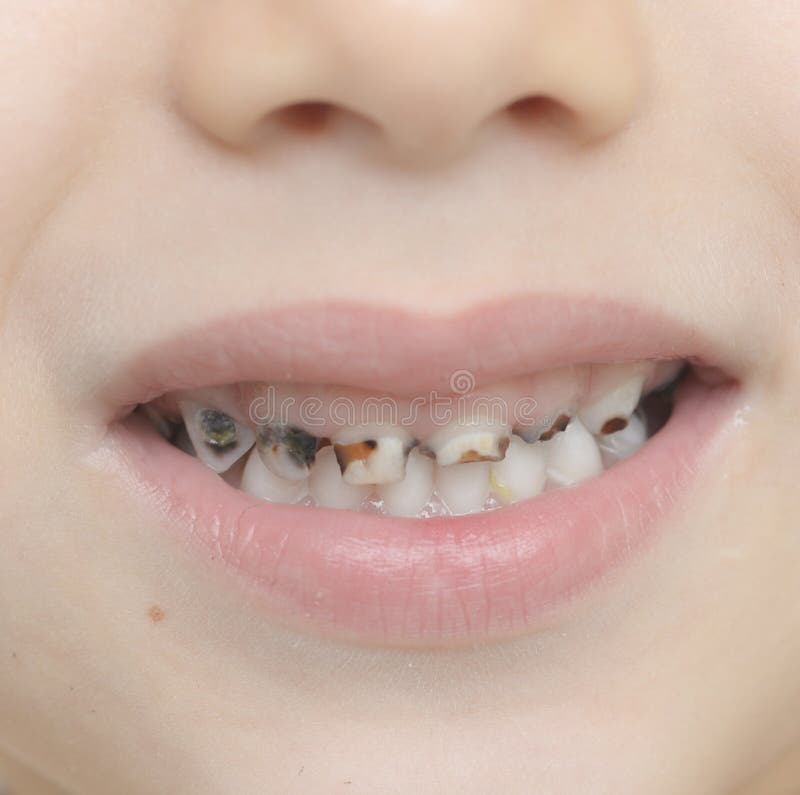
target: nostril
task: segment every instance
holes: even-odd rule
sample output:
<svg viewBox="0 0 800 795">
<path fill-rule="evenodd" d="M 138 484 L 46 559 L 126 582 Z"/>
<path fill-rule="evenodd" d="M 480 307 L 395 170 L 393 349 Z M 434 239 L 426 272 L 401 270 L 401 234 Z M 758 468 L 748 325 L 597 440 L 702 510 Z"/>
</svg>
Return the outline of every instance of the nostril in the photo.
<svg viewBox="0 0 800 795">
<path fill-rule="evenodd" d="M 530 95 L 519 99 L 511 103 L 507 108 L 508 114 L 513 121 L 526 127 L 544 122 L 553 124 L 562 125 L 574 121 L 574 113 L 562 103 L 546 95 Z"/>
<path fill-rule="evenodd" d="M 277 109 L 274 114 L 276 121 L 285 127 L 295 132 L 310 134 L 319 133 L 329 126 L 336 111 L 335 107 L 330 103 L 319 101 L 308 101 L 296 103 Z"/>
</svg>

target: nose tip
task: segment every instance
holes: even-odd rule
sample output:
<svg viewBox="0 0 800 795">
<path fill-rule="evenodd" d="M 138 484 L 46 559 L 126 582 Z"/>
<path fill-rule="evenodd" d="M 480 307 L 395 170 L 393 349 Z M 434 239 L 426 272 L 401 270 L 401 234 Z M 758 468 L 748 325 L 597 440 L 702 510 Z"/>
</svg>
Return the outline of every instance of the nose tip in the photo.
<svg viewBox="0 0 800 795">
<path fill-rule="evenodd" d="M 480 124 L 509 108 L 517 119 L 535 119 L 538 115 L 519 112 L 538 98 L 559 109 L 570 133 L 584 140 L 605 137 L 625 126 L 635 113 L 642 85 L 641 56 L 632 5 L 628 0 L 500 0 L 491 3 L 451 0 L 437 2 L 378 0 L 356 5 L 335 0 L 296 0 L 267 4 L 254 0 L 231 0 L 222 4 L 197 0 L 185 22 L 176 80 L 182 112 L 211 136 L 237 148 L 252 144 L 266 120 L 278 117 L 287 108 L 324 108 L 327 112 L 311 114 L 319 123 L 333 110 L 355 114 L 371 123 L 389 147 L 408 156 L 431 158 L 464 149 Z"/>
</svg>

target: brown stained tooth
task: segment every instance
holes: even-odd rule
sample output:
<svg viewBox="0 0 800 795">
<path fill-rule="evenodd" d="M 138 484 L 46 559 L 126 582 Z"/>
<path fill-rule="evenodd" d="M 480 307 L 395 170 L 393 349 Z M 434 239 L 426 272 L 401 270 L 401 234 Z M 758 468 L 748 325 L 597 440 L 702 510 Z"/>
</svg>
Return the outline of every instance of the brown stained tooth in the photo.
<svg viewBox="0 0 800 795">
<path fill-rule="evenodd" d="M 551 426 L 539 436 L 539 441 L 549 441 L 558 433 L 563 432 L 567 427 L 571 418 L 568 414 L 562 413 L 557 418 Z"/>
<path fill-rule="evenodd" d="M 334 451 L 338 462 L 343 474 L 352 463 L 358 461 L 365 461 L 379 445 L 376 440 L 367 440 L 366 441 L 347 444 L 334 444 Z"/>
<path fill-rule="evenodd" d="M 386 435 L 355 441 L 347 441 L 360 432 L 356 429 L 349 429 L 334 440 L 333 447 L 344 481 L 353 486 L 370 485 L 385 485 L 402 481 L 405 476 L 406 461 L 414 443 L 406 434 L 394 435 Z"/>
<path fill-rule="evenodd" d="M 614 433 L 625 429 L 628 425 L 628 419 L 621 417 L 616 417 L 608 420 L 604 423 L 601 429 L 601 434 L 606 435 Z"/>
<path fill-rule="evenodd" d="M 488 463 L 502 461 L 509 446 L 511 432 L 510 428 L 504 425 L 486 423 L 465 425 L 454 423 L 435 433 L 420 450 L 423 455 L 434 458 L 437 464 L 444 467 L 469 463 Z"/>
</svg>

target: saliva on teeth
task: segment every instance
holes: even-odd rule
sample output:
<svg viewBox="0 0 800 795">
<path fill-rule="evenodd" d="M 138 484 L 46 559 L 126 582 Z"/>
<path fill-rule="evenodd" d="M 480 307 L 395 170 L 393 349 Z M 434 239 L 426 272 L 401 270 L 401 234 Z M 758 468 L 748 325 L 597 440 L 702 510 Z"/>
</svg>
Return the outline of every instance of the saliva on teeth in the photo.
<svg viewBox="0 0 800 795">
<path fill-rule="evenodd" d="M 559 374 L 549 376 L 551 399 L 536 422 L 514 426 L 481 420 L 467 423 L 452 422 L 419 439 L 412 428 L 373 424 L 339 428 L 329 439 L 315 436 L 310 429 L 290 424 L 254 425 L 237 402 L 235 387 L 215 387 L 180 393 L 176 398 L 183 424 L 161 417 L 151 403 L 141 411 L 163 436 L 252 497 L 274 503 L 299 504 L 354 511 L 370 510 L 404 518 L 471 514 L 531 499 L 548 489 L 577 484 L 634 455 L 648 440 L 648 422 L 641 405 L 643 395 L 667 387 L 684 366 L 681 362 L 633 363 L 592 366 L 577 379 L 574 367 L 568 374 L 572 381 L 559 383 Z"/>
</svg>

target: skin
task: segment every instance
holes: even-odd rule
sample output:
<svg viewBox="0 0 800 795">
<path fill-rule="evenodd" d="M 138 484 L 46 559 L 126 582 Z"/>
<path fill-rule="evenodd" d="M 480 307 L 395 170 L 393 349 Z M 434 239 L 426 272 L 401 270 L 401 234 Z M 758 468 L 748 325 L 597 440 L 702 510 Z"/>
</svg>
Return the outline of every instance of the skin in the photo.
<svg viewBox="0 0 800 795">
<path fill-rule="evenodd" d="M 633 793 L 703 795 L 787 793 L 800 777 L 800 625 L 797 463 L 800 459 L 798 321 L 800 234 L 800 20 L 794 0 L 695 0 L 691 2 L 521 0 L 461 1 L 216 0 L 5 0 L 0 22 L 0 396 L 0 522 L 0 753 L 14 792 L 127 793 Z M 663 309 L 737 351 L 748 408 L 721 463 L 674 513 L 659 543 L 597 592 L 577 601 L 554 628 L 504 644 L 451 653 L 366 649 L 288 632 L 268 622 L 252 594 L 203 571 L 186 549 L 169 543 L 82 456 L 104 430 L 97 395 L 107 376 L 138 352 L 198 322 L 282 305 L 295 298 L 363 299 L 448 313 L 487 299 L 537 291 L 616 298 Z M 331 104 L 327 125 L 299 113 L 283 124 L 279 107 L 310 98 Z M 552 100 L 512 115 L 510 103 L 537 94 Z"/>
</svg>

